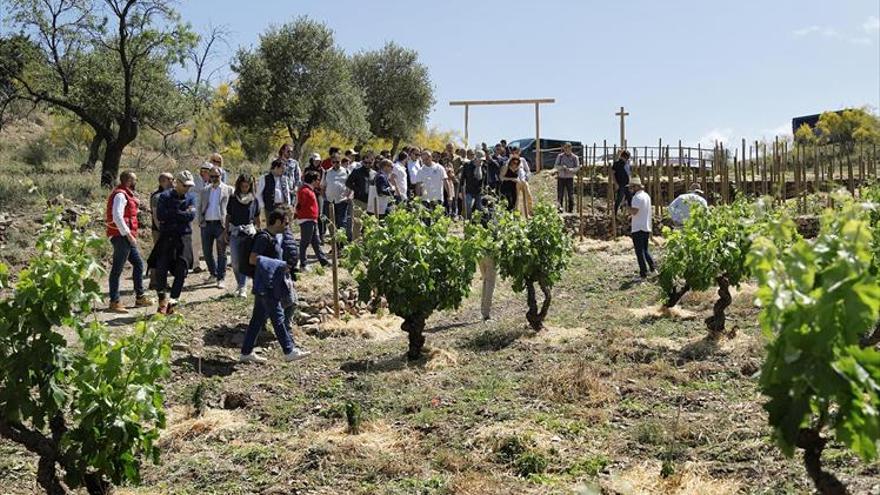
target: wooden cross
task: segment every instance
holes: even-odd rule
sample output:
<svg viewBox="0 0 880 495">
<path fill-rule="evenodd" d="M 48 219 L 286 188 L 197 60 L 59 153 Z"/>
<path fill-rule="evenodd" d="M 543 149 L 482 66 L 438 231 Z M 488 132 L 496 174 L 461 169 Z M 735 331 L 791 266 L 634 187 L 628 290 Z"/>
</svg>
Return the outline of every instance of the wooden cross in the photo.
<svg viewBox="0 0 880 495">
<path fill-rule="evenodd" d="M 620 143 L 621 149 L 626 149 L 625 126 L 625 117 L 631 114 L 625 111 L 622 105 L 619 112 L 614 114 L 620 117 Z"/>
</svg>

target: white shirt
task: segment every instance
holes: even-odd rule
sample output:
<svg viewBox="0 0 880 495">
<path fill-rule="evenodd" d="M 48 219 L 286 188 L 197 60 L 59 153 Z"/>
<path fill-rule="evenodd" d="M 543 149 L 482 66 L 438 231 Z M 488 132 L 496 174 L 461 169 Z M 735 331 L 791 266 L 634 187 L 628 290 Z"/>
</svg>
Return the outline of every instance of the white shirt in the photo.
<svg viewBox="0 0 880 495">
<path fill-rule="evenodd" d="M 528 161 L 524 157 L 520 156 L 520 163 L 521 179 L 527 181 L 529 180 L 532 174 L 530 168 Z"/>
<path fill-rule="evenodd" d="M 412 184 L 420 183 L 419 173 L 422 168 L 420 161 L 416 160 L 414 161 L 409 161 L 407 165 Z"/>
<path fill-rule="evenodd" d="M 385 214 L 385 213 L 393 197 L 379 195 L 375 183 L 376 178 L 380 172 L 371 171 L 368 193 L 369 197 L 367 207 L 367 213 L 375 213 L 378 208 L 378 214 Z"/>
<path fill-rule="evenodd" d="M 210 190 L 208 204 L 206 208 L 204 217 L 206 221 L 221 221 L 220 202 L 221 189 L 220 186 L 215 187 L 211 186 Z"/>
<path fill-rule="evenodd" d="M 708 208 L 707 202 L 701 195 L 694 193 L 685 193 L 677 197 L 670 203 L 669 208 L 670 216 L 673 222 L 677 225 L 682 225 L 686 222 L 690 215 L 690 210 L 692 206 L 698 206 L 704 208 Z"/>
<path fill-rule="evenodd" d="M 395 162 L 392 172 L 392 178 L 397 189 L 398 193 L 401 197 L 406 198 L 408 190 L 407 178 L 407 174 L 405 166 L 399 162 Z"/>
<path fill-rule="evenodd" d="M 112 208 L 112 215 L 113 221 L 121 236 L 126 237 L 130 234 L 130 230 L 124 219 L 124 214 L 127 203 L 126 195 L 120 191 L 114 196 Z"/>
<path fill-rule="evenodd" d="M 444 167 L 438 163 L 434 163 L 422 167 L 418 174 L 418 182 L 423 185 L 422 199 L 426 201 L 442 202 L 444 194 L 444 184 L 447 177 L 446 171 Z"/>
<path fill-rule="evenodd" d="M 349 171 L 344 167 L 340 167 L 339 170 L 332 168 L 327 170 L 322 181 L 322 186 L 327 200 L 333 203 L 338 203 L 347 199 L 351 191 L 344 185 L 349 175 Z"/>
<path fill-rule="evenodd" d="M 632 216 L 631 223 L 631 232 L 652 232 L 652 226 L 651 197 L 643 190 L 639 190 L 633 197 L 631 203 L 632 208 L 638 209 L 638 212 Z"/>
</svg>

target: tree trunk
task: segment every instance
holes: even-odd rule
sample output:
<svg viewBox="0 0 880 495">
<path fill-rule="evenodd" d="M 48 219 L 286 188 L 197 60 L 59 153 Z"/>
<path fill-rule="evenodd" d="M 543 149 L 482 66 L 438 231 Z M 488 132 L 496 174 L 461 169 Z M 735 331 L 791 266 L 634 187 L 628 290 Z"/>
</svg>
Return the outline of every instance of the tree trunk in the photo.
<svg viewBox="0 0 880 495">
<path fill-rule="evenodd" d="M 89 473 L 84 476 L 85 487 L 89 495 L 109 495 L 113 493 L 114 489 L 113 485 L 106 480 L 101 476 L 95 473 Z"/>
<path fill-rule="evenodd" d="M 544 301 L 543 301 L 539 315 L 541 322 L 545 319 L 552 301 L 552 295 L 551 288 L 543 281 L 539 281 L 539 286 L 544 296 Z"/>
<path fill-rule="evenodd" d="M 391 155 L 393 161 L 396 160 L 396 155 L 401 139 L 398 137 L 396 137 L 392 139 L 392 147 L 390 151 Z"/>
<path fill-rule="evenodd" d="M 672 291 L 667 295 L 668 299 L 664 306 L 667 308 L 671 308 L 677 305 L 681 298 L 690 290 L 690 285 L 686 284 L 681 287 L 678 291 L 674 286 Z"/>
<path fill-rule="evenodd" d="M 408 360 L 416 360 L 420 358 L 425 341 L 423 333 L 425 325 L 425 317 L 418 315 L 405 318 L 401 326 L 402 330 L 408 334 L 409 342 L 409 347 L 407 355 Z"/>
<path fill-rule="evenodd" d="M 41 456 L 38 461 L 37 480 L 38 484 L 45 490 L 47 495 L 68 495 L 70 492 L 62 482 L 58 476 L 54 457 L 49 456 L 45 457 Z"/>
<path fill-rule="evenodd" d="M 528 310 L 526 316 L 528 322 L 534 331 L 540 331 L 543 327 L 543 322 L 537 307 L 536 290 L 533 282 L 526 283 Z"/>
<path fill-rule="evenodd" d="M 800 429 L 796 443 L 799 448 L 804 449 L 804 465 L 817 491 L 822 495 L 848 495 L 848 491 L 844 484 L 832 474 L 823 470 L 821 464 L 821 455 L 826 442 L 817 429 Z"/>
<path fill-rule="evenodd" d="M 102 161 L 101 181 L 101 185 L 107 187 L 112 187 L 115 183 L 119 172 L 119 168 L 123 151 L 125 145 L 119 145 L 117 141 L 108 141 L 105 150 L 104 157 Z"/>
<path fill-rule="evenodd" d="M 87 161 L 80 166 L 80 172 L 93 172 L 99 157 L 101 143 L 105 140 L 105 139 L 96 133 L 91 142 L 89 147 Z"/>
<path fill-rule="evenodd" d="M 720 339 L 725 333 L 725 309 L 732 303 L 732 298 L 729 292 L 729 282 L 726 276 L 723 275 L 716 278 L 716 282 L 718 286 L 718 299 L 713 307 L 713 315 L 706 319 L 705 322 L 709 331 L 709 338 L 715 340 Z M 727 337 L 733 337 L 736 332 L 728 332 Z"/>
</svg>

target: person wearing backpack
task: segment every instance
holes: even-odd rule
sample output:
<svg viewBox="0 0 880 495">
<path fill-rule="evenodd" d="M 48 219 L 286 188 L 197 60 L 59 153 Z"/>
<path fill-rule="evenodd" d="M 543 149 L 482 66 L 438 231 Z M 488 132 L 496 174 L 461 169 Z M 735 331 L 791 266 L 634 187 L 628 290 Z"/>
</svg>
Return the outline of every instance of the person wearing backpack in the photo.
<svg viewBox="0 0 880 495">
<path fill-rule="evenodd" d="M 233 271 L 237 284 L 235 295 L 241 298 L 246 297 L 246 283 L 248 275 L 240 269 L 242 263 L 249 263 L 250 246 L 257 231 L 260 227 L 260 210 L 259 203 L 254 193 L 254 178 L 248 174 L 241 174 L 235 182 L 234 193 L 228 202 L 226 220 L 228 227 L 225 234 L 227 243 L 230 247 L 230 251 Z"/>
<path fill-rule="evenodd" d="M 254 352 L 255 343 L 267 320 L 271 321 L 277 339 L 282 348 L 285 361 L 294 361 L 308 356 L 310 352 L 297 347 L 291 335 L 289 326 L 285 317 L 285 308 L 295 305 L 295 294 L 289 266 L 284 260 L 282 244 L 277 237 L 284 234 L 289 224 L 289 212 L 282 209 L 276 209 L 267 216 L 267 228 L 258 232 L 255 237 L 248 259 L 254 270 L 253 293 L 255 297 L 252 315 L 242 345 L 239 361 L 243 363 L 264 363 L 268 360 Z"/>
</svg>

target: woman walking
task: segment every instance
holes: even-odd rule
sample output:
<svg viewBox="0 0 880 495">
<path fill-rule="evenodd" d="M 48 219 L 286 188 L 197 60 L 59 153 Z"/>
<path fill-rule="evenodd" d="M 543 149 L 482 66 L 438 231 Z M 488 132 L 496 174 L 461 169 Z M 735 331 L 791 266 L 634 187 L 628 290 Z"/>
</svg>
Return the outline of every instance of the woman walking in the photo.
<svg viewBox="0 0 880 495">
<path fill-rule="evenodd" d="M 227 208 L 227 223 L 229 227 L 226 232 L 226 242 L 230 246 L 232 266 L 237 284 L 236 297 L 246 297 L 246 282 L 248 277 L 239 270 L 243 258 L 248 258 L 250 253 L 243 251 L 245 240 L 255 235 L 260 226 L 260 211 L 259 204 L 254 193 L 254 178 L 248 174 L 240 174 L 235 183 L 234 194 L 230 199 Z"/>
</svg>

